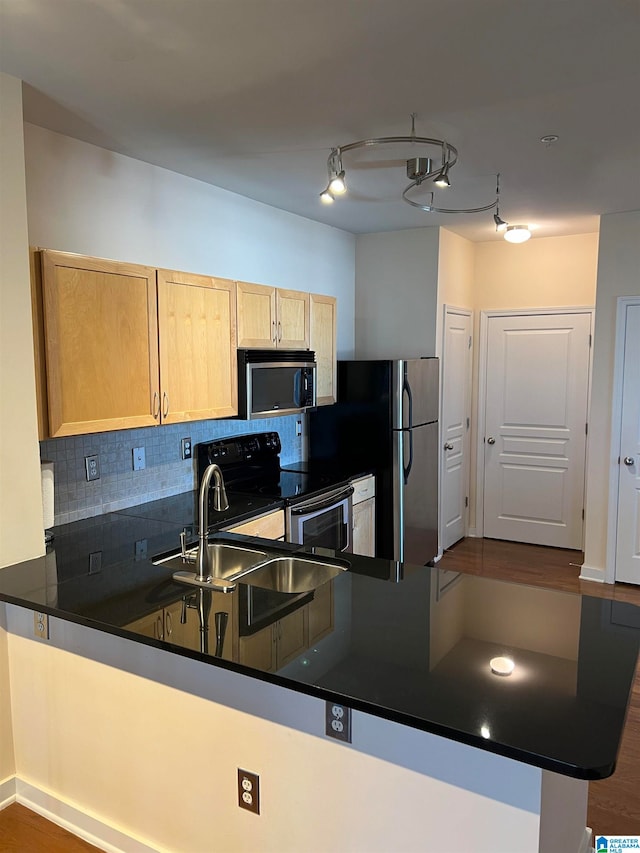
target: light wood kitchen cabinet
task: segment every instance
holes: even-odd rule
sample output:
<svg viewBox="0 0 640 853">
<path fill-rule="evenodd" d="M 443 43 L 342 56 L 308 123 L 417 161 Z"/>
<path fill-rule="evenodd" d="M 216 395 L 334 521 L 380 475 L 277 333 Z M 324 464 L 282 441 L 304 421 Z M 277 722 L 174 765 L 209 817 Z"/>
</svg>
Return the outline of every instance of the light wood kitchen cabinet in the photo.
<svg viewBox="0 0 640 853">
<path fill-rule="evenodd" d="M 226 529 L 225 532 L 229 532 L 273 540 L 283 539 L 285 534 L 285 523 L 283 510 L 277 510 L 260 517 Z"/>
<path fill-rule="evenodd" d="M 228 417 L 237 414 L 236 304 L 234 281 L 165 270 L 157 270 L 161 415 L 162 424 Z"/>
<path fill-rule="evenodd" d="M 375 477 L 371 474 L 354 481 L 353 508 L 353 553 L 371 557 L 375 556 Z"/>
<path fill-rule="evenodd" d="M 158 338 L 157 325 L 156 270 L 148 267 L 90 258 L 47 250 L 40 253 L 41 266 L 34 262 L 34 287 L 37 293 L 33 305 L 43 313 L 34 315 L 34 328 L 43 334 L 45 340 L 36 340 L 36 364 L 46 369 L 47 406 L 41 399 L 40 404 L 48 412 L 46 438 L 154 425 L 154 401 L 159 401 Z M 42 392 L 44 383 L 38 379 L 38 387 Z"/>
<path fill-rule="evenodd" d="M 337 358 L 336 325 L 337 302 L 336 298 L 312 293 L 310 297 L 310 314 L 311 318 L 310 335 L 310 349 L 315 352 L 317 367 L 317 405 L 327 405 L 335 403 L 337 398 Z"/>
<path fill-rule="evenodd" d="M 237 288 L 238 346 L 244 348 L 276 348 L 304 350 L 310 348 L 310 299 L 308 293 L 275 288 L 269 286 L 238 281 Z"/>
<path fill-rule="evenodd" d="M 43 250 L 33 257 L 34 333 L 39 405 L 40 438 L 46 438 L 237 415 L 236 301 L 234 281 Z"/>
</svg>

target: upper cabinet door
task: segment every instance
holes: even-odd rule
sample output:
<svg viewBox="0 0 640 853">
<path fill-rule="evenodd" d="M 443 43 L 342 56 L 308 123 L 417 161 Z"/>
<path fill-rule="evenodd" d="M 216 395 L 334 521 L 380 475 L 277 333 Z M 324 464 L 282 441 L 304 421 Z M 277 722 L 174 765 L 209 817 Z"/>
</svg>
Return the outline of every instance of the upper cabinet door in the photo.
<svg viewBox="0 0 640 853">
<path fill-rule="evenodd" d="M 161 400 L 161 419 L 164 424 L 227 417 L 237 415 L 236 299 L 235 281 L 166 270 L 158 270 L 158 318 Z"/>
<path fill-rule="evenodd" d="M 41 252 L 49 427 L 49 436 L 54 437 L 154 425 L 159 408 L 156 295 L 156 277 L 154 268 L 90 258 L 46 250 Z"/>
<path fill-rule="evenodd" d="M 238 320 L 238 347 L 245 348 L 275 348 L 277 344 L 276 297 L 276 289 L 268 286 L 236 281 L 237 290 Z"/>
<path fill-rule="evenodd" d="M 309 349 L 310 341 L 310 298 L 308 293 L 289 290 L 276 289 L 277 347 L 284 349 L 295 349 L 300 350 Z"/>
<path fill-rule="evenodd" d="M 311 318 L 310 349 L 315 352 L 317 365 L 317 405 L 328 405 L 336 402 L 337 384 L 336 308 L 337 303 L 335 297 L 326 296 L 315 294 L 310 294 L 310 312 Z"/>
</svg>

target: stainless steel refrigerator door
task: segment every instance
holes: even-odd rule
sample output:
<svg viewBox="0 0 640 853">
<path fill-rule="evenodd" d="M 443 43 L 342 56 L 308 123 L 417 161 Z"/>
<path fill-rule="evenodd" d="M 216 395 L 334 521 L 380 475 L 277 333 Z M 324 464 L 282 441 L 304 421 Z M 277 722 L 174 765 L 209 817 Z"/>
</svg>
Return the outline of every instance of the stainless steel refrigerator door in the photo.
<svg viewBox="0 0 640 853">
<path fill-rule="evenodd" d="M 393 363 L 392 386 L 393 429 L 408 429 L 415 426 L 435 421 L 439 419 L 439 359 L 435 358 L 400 360 Z"/>
<path fill-rule="evenodd" d="M 438 553 L 438 425 L 435 421 L 409 430 L 393 432 L 394 532 L 394 559 L 408 563 L 423 565 L 433 560 Z"/>
</svg>

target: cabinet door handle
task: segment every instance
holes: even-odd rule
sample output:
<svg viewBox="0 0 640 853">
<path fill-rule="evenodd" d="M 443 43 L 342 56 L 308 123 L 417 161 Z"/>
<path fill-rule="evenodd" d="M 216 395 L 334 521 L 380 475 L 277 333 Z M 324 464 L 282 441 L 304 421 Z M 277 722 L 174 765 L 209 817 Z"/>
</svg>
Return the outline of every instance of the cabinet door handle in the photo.
<svg viewBox="0 0 640 853">
<path fill-rule="evenodd" d="M 278 321 L 278 341 L 281 342 L 282 340 L 282 326 L 281 321 Z"/>
<path fill-rule="evenodd" d="M 274 319 L 272 322 L 272 340 L 275 345 L 277 342 L 276 322 Z"/>
<path fill-rule="evenodd" d="M 165 390 L 165 392 L 163 392 L 163 417 L 167 417 L 167 416 L 169 412 L 169 402 L 168 395 Z"/>
<path fill-rule="evenodd" d="M 171 613 L 167 611 L 165 616 L 166 624 L 166 631 L 167 637 L 171 637 L 172 633 L 172 620 Z"/>
<path fill-rule="evenodd" d="M 163 623 L 162 616 L 158 614 L 156 621 L 156 626 L 157 638 L 162 640 L 164 638 Z"/>
<path fill-rule="evenodd" d="M 153 418 L 157 420 L 160 414 L 160 404 L 159 393 L 156 391 L 154 391 L 153 398 L 153 408 L 152 415 L 153 413 Z"/>
</svg>

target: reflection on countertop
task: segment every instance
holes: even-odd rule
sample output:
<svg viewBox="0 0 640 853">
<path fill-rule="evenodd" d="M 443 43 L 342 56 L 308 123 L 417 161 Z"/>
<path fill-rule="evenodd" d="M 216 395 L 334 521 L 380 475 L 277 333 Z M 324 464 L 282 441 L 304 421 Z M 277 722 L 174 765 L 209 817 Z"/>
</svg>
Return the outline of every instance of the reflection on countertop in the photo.
<svg viewBox="0 0 640 853">
<path fill-rule="evenodd" d="M 229 594 L 196 590 L 174 583 L 171 571 L 151 562 L 154 555 L 178 547 L 178 532 L 194 520 L 187 496 L 60 527 L 48 556 L 0 570 L 0 599 L 66 619 L 320 697 L 577 778 L 603 778 L 613 771 L 640 644 L 640 608 L 612 601 L 387 561 L 347 554 L 350 569 L 303 596 L 281 592 L 267 619 L 247 630 L 247 607 L 252 586 L 242 582 Z M 299 546 L 215 533 L 278 554 L 306 551 Z M 488 664 L 495 656 L 508 656 L 515 664 L 510 676 L 495 675 Z M 325 554 L 313 557 L 344 559 L 344 555 Z"/>
</svg>

